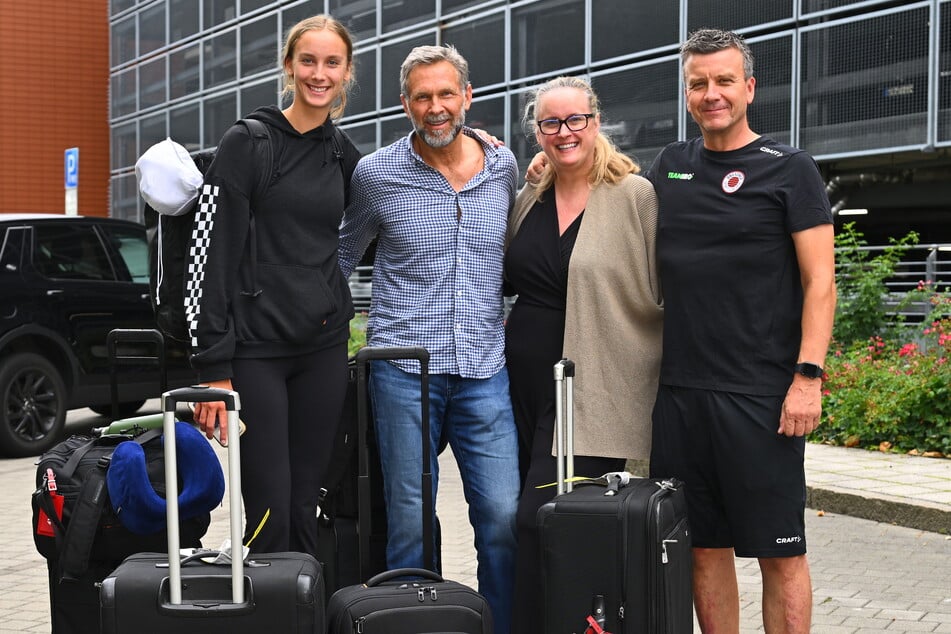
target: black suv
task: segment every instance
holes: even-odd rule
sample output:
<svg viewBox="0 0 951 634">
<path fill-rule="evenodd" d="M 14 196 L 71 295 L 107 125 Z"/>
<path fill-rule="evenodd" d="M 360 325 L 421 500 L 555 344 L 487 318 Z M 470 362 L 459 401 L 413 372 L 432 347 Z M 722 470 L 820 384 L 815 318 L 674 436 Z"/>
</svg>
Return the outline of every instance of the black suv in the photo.
<svg viewBox="0 0 951 634">
<path fill-rule="evenodd" d="M 67 409 L 89 407 L 103 416 L 112 414 L 106 336 L 113 328 L 154 328 L 148 281 L 148 249 L 145 226 L 117 219 L 46 214 L 0 214 L 0 453 L 9 456 L 39 455 L 61 439 Z M 120 415 L 127 416 L 138 410 L 147 398 L 159 396 L 155 367 L 123 367 L 119 373 Z M 188 384 L 194 378 L 187 368 L 184 350 L 167 349 L 171 385 Z"/>
</svg>

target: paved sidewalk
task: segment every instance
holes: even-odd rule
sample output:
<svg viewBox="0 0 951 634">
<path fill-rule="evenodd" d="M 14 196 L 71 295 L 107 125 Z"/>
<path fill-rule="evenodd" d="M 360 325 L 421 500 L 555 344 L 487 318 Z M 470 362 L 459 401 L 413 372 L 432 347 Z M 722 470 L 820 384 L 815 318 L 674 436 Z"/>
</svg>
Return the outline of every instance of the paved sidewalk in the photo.
<svg viewBox="0 0 951 634">
<path fill-rule="evenodd" d="M 951 534 L 951 459 L 937 459 L 828 446 L 808 443 L 805 462 L 808 492 L 807 503 L 809 507 L 846 514 L 852 516 L 945 534 Z M 946 572 L 951 579 L 951 569 Z"/>
<path fill-rule="evenodd" d="M 904 456 L 808 444 L 806 458 L 809 505 L 806 518 L 814 591 L 814 632 L 821 634 L 861 634 L 869 632 L 931 632 L 951 634 L 951 460 Z M 34 487 L 35 458 L 0 460 L 0 505 L 9 520 L 0 524 L 0 632 L 50 632 L 46 565 L 32 544 L 30 495 Z M 477 586 L 475 556 L 461 485 L 450 451 L 441 456 L 441 480 L 437 505 L 443 527 L 443 560 L 445 577 Z M 759 603 L 760 583 L 756 560 L 737 560 L 741 597 L 741 633 L 762 631 Z M 215 510 L 212 525 L 204 544 L 215 547 L 227 534 L 227 509 Z"/>
</svg>

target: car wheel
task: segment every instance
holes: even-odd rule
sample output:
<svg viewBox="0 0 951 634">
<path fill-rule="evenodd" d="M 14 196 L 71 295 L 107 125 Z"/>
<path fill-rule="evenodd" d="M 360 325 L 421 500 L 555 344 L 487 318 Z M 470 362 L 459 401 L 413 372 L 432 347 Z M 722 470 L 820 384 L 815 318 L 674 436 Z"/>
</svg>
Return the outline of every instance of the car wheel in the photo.
<svg viewBox="0 0 951 634">
<path fill-rule="evenodd" d="M 64 382 L 56 368 L 43 357 L 32 353 L 19 353 L 12 356 L 0 366 L 0 451 L 9 456 L 24 456 L 41 454 L 59 441 L 65 426 L 66 406 L 66 390 Z"/>
<path fill-rule="evenodd" d="M 136 413 L 145 404 L 145 400 L 119 403 L 118 410 L 118 418 L 120 419 L 129 417 Z M 112 404 L 89 405 L 89 409 L 101 416 L 108 417 L 113 417 Z"/>
</svg>

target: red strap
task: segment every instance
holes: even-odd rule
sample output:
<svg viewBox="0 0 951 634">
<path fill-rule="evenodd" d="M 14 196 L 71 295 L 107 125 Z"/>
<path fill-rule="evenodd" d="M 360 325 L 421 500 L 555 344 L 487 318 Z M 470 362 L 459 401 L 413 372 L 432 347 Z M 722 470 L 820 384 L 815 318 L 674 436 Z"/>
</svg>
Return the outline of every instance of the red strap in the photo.
<svg viewBox="0 0 951 634">
<path fill-rule="evenodd" d="M 594 618 L 595 617 L 588 615 L 587 620 L 589 627 L 585 630 L 585 634 L 611 634 L 605 631 L 597 622 Z"/>
</svg>

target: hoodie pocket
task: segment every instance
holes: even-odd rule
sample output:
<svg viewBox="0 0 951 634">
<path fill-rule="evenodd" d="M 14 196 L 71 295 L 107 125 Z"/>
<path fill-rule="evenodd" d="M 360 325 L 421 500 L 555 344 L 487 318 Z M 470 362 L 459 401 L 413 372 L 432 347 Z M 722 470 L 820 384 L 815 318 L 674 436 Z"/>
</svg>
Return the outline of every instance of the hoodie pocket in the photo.
<svg viewBox="0 0 951 634">
<path fill-rule="evenodd" d="M 327 320 L 336 310 L 336 302 L 320 269 L 301 266 L 259 263 L 257 267 L 256 284 L 257 293 L 240 292 L 235 300 L 235 325 L 238 341 L 267 341 L 291 343 L 310 343 L 320 333 Z"/>
</svg>

